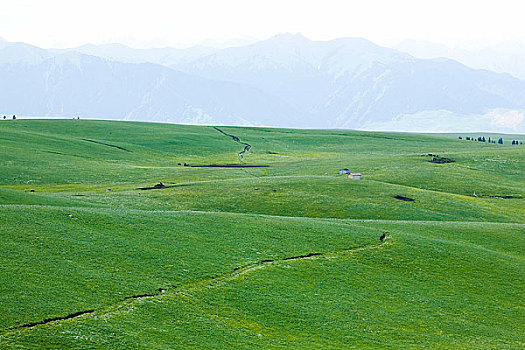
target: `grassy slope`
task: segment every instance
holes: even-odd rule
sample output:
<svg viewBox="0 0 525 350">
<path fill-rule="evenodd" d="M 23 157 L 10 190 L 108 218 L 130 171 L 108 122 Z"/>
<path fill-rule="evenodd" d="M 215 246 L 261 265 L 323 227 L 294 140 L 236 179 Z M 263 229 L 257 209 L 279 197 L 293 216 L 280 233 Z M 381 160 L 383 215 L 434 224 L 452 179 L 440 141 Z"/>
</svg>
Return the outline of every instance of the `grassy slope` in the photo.
<svg viewBox="0 0 525 350">
<path fill-rule="evenodd" d="M 212 128 L 119 122 L 18 120 L 0 123 L 0 237 L 2 244 L 0 275 L 1 346 L 131 348 L 222 347 L 371 348 L 515 348 L 523 346 L 525 317 L 522 296 L 524 282 L 524 182 L 525 150 L 522 146 L 499 145 L 465 142 L 446 136 L 333 131 L 220 128 L 253 145 L 245 164 L 270 165 L 266 168 L 234 169 L 183 167 L 177 163 L 202 164 L 236 163 L 242 146 Z M 326 258 L 278 262 L 222 283 L 198 285 L 198 281 L 220 276 L 230 276 L 237 267 L 314 252 L 339 252 L 360 245 L 371 249 Z M 23 330 L 9 330 L 14 326 L 95 308 L 95 314 Z M 352 181 L 335 175 L 343 166 L 364 173 L 366 181 Z M 455 164 L 433 164 L 428 162 L 427 152 L 457 159 Z M 156 292 L 159 287 L 167 290 L 156 297 L 123 302 L 127 296 Z M 150 186 L 161 181 L 176 188 L 138 192 L 137 187 Z M 373 248 L 383 230 L 391 233 L 388 245 Z M 412 197 L 416 202 L 401 202 L 394 195 Z M 507 200 L 488 196 L 513 196 Z"/>
</svg>

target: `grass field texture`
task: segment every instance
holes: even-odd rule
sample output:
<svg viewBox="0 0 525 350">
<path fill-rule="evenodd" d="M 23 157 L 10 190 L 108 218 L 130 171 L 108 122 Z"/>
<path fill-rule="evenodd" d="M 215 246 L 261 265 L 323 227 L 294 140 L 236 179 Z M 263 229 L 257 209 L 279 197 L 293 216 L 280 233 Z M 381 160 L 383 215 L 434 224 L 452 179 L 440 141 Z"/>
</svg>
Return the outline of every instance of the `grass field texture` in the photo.
<svg viewBox="0 0 525 350">
<path fill-rule="evenodd" d="M 420 349 L 519 349 L 525 347 L 525 145 L 510 145 L 507 140 L 524 138 L 519 135 L 489 135 L 506 140 L 503 145 L 459 140 L 458 135 L 433 135 L 352 131 L 190 126 L 143 123 L 77 120 L 5 120 L 0 125 L 0 348 L 171 349 L 175 348 Z M 363 174 L 363 180 L 352 180 L 337 173 L 343 167 Z M 456 162 L 441 164 L 432 163 L 430 154 L 450 158 Z M 163 188 L 142 189 L 163 182 Z M 249 151 L 238 157 L 248 143 Z"/>
</svg>

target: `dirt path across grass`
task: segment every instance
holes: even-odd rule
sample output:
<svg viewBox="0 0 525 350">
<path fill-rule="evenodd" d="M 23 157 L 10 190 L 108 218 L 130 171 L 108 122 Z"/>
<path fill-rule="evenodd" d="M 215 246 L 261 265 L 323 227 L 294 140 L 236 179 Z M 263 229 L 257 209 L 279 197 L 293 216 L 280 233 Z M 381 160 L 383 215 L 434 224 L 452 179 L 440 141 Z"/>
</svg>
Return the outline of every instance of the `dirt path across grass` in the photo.
<svg viewBox="0 0 525 350">
<path fill-rule="evenodd" d="M 502 225 L 512 227 L 516 226 L 525 228 L 525 223 L 519 222 L 491 221 L 487 221 L 443 220 L 439 219 L 431 220 L 413 220 L 391 219 L 364 219 L 316 217 L 300 216 L 286 216 L 256 213 L 249 213 L 226 211 L 181 209 L 183 210 L 154 210 L 132 209 L 101 207 L 64 206 L 54 205 L 27 204 L 0 204 L 0 208 L 31 208 L 35 209 L 42 208 L 54 209 L 75 210 L 98 212 L 104 212 L 108 210 L 116 211 L 124 213 L 132 213 L 151 214 L 155 215 L 162 214 L 197 214 L 241 216 L 274 218 L 296 220 L 304 220 L 321 221 L 327 223 L 337 224 L 354 223 L 383 223 L 387 224 L 392 223 L 409 224 L 432 224 L 453 225 L 464 224 L 487 225 Z"/>
</svg>

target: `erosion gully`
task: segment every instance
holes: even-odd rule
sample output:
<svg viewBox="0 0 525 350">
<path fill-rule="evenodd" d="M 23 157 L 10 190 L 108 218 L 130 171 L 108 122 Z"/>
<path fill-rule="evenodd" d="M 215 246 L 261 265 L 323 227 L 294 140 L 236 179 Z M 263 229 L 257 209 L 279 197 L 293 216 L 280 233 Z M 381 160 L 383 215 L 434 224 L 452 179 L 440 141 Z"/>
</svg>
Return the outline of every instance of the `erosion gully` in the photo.
<svg viewBox="0 0 525 350">
<path fill-rule="evenodd" d="M 273 260 L 274 259 L 267 259 L 242 267 L 234 268 L 232 272 L 224 275 L 190 283 L 179 286 L 173 286 L 167 289 L 159 288 L 156 293 L 134 295 L 126 297 L 119 304 L 132 302 L 143 299 L 147 299 L 160 298 L 166 296 L 178 294 L 188 296 L 188 293 L 194 292 L 204 288 L 213 288 L 234 280 L 250 272 L 277 265 L 294 261 L 317 259 L 334 259 L 345 255 L 368 250 L 376 249 L 386 245 L 392 244 L 390 235 L 385 233 L 380 237 L 380 241 L 375 244 L 349 248 L 334 252 L 322 253 L 316 252 Z M 41 321 L 33 322 L 7 329 L 2 335 L 6 335 L 24 329 L 30 329 L 39 326 L 62 321 L 71 320 L 96 314 L 109 315 L 115 311 L 102 309 L 98 313 L 93 309 L 72 313 L 62 317 L 48 318 Z M 121 307 L 116 308 L 118 311 Z"/>
</svg>

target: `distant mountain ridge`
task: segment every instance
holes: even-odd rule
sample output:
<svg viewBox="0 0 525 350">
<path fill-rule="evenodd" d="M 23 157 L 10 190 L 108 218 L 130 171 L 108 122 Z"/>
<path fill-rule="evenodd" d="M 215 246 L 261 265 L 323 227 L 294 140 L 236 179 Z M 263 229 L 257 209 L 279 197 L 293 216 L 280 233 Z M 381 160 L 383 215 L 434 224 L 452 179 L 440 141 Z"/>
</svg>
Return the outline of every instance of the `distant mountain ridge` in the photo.
<svg viewBox="0 0 525 350">
<path fill-rule="evenodd" d="M 0 105 L 11 114 L 46 116 L 90 117 L 95 118 L 192 123 L 245 125 L 250 124 L 272 123 L 272 120 L 266 120 L 266 113 L 277 119 L 284 119 L 294 115 L 283 102 L 268 97 L 257 89 L 233 83 L 210 80 L 181 72 L 159 65 L 148 63 L 135 64 L 116 62 L 72 52 L 43 59 L 40 63 L 2 64 L 0 71 L 0 80 L 8 83 L 1 88 Z"/>
<path fill-rule="evenodd" d="M 469 67 L 476 69 L 484 69 L 499 73 L 507 73 L 521 80 L 525 80 L 525 41 L 510 41 L 478 49 L 473 49 L 453 48 L 443 45 L 421 40 L 405 40 L 392 47 L 415 57 L 424 59 L 439 58 L 447 58 L 455 60 Z"/>
<path fill-rule="evenodd" d="M 475 70 L 449 59 L 419 59 L 397 50 L 382 47 L 360 38 L 344 38 L 328 41 L 312 41 L 299 34 L 283 34 L 250 45 L 220 49 L 198 47 L 182 50 L 171 48 L 139 50 L 116 44 L 99 46 L 89 45 L 67 50 L 46 50 L 22 43 L 8 43 L 0 47 L 0 113 L 42 116 L 81 117 L 203 124 L 260 125 L 311 128 L 343 128 L 406 131 L 492 131 L 525 133 L 525 82 L 513 77 L 484 70 Z"/>
</svg>

